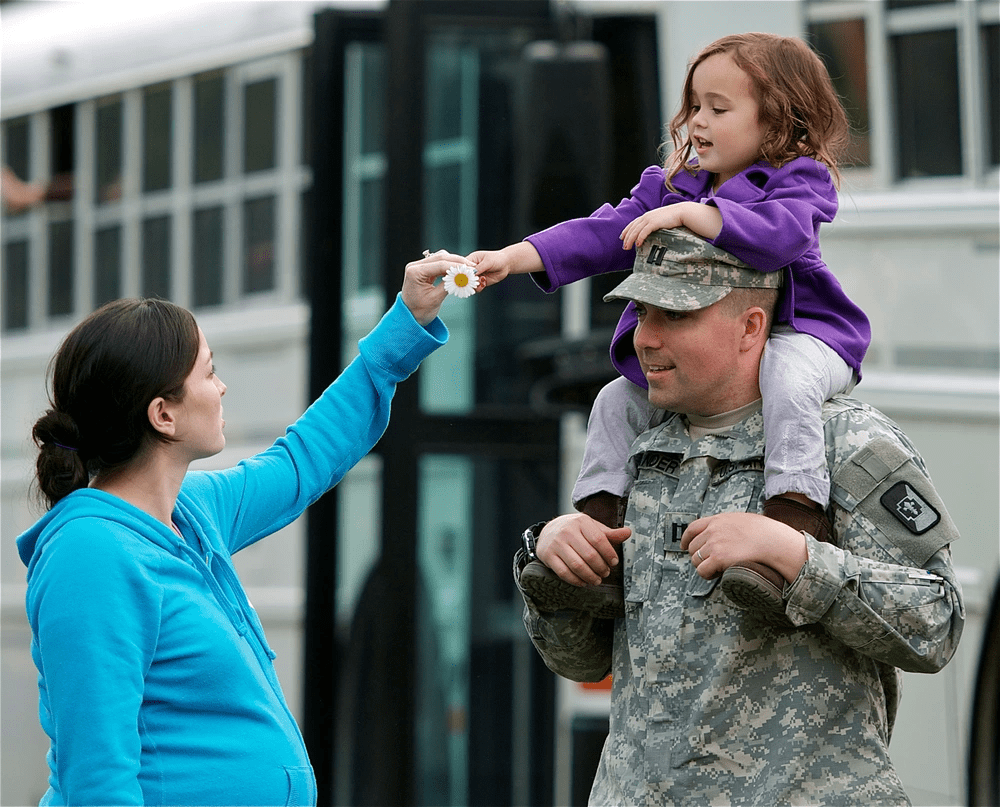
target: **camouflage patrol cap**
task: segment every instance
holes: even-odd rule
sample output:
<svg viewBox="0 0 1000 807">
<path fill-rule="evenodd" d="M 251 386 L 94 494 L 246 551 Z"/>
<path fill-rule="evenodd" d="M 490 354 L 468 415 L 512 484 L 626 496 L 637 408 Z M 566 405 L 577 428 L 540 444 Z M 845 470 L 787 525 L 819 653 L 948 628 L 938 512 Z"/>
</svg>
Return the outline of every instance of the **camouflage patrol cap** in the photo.
<svg viewBox="0 0 1000 807">
<path fill-rule="evenodd" d="M 764 272 L 756 270 L 737 258 L 684 228 L 658 230 L 651 233 L 637 250 L 632 274 L 604 297 L 605 301 L 625 299 L 672 311 L 691 311 L 705 308 L 722 299 L 734 288 L 781 288 L 784 272 Z"/>
</svg>

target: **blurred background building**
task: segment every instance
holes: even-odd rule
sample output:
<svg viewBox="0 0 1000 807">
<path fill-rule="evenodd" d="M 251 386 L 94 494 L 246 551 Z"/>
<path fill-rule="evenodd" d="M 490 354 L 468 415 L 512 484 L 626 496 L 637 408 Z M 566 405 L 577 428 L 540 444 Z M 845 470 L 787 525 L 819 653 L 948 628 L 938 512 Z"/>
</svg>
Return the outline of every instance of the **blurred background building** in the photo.
<svg viewBox="0 0 1000 807">
<path fill-rule="evenodd" d="M 45 366 L 68 328 L 103 302 L 121 296 L 160 295 L 195 310 L 226 384 L 227 450 L 204 465 L 222 467 L 267 446 L 349 359 L 399 288 L 404 264 L 425 250 L 497 248 L 553 223 L 625 197 L 645 166 L 656 162 L 664 125 L 676 109 L 687 61 L 701 46 L 724 34 L 759 29 L 807 38 L 825 58 L 857 130 L 836 223 L 823 229 L 823 256 L 873 322 L 874 341 L 856 394 L 894 417 L 919 446 L 963 536 L 953 549 L 968 605 L 968 626 L 957 658 L 938 676 L 907 675 L 891 753 L 916 805 L 964 803 L 978 658 L 999 560 L 998 168 L 1000 164 L 1000 6 L 979 0 L 566 0 L 402 0 L 390 2 L 21 2 L 2 2 L 1 144 L 4 167 L 0 303 L 2 606 L 0 803 L 35 804 L 45 790 L 47 741 L 38 727 L 36 683 L 23 607 L 24 573 L 13 539 L 40 514 L 30 497 L 31 425 L 45 406 Z M 237 565 L 277 653 L 278 672 L 310 746 L 323 804 L 504 805 L 583 804 L 607 724 L 608 690 L 559 682 L 539 663 L 524 633 L 509 564 L 524 526 L 568 509 L 592 394 L 613 375 L 606 348 L 620 309 L 600 298 L 620 278 L 608 276 L 543 296 L 527 278 L 515 278 L 471 301 L 448 300 L 442 313 L 453 337 L 398 393 L 389 430 L 375 451 L 301 520 L 237 557 Z"/>
</svg>

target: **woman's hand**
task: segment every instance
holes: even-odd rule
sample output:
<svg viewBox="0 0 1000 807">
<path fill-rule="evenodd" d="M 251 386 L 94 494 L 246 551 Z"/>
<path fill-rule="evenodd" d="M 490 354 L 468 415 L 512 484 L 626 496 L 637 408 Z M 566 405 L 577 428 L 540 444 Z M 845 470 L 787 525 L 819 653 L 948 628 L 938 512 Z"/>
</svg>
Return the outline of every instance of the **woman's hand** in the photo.
<svg viewBox="0 0 1000 807">
<path fill-rule="evenodd" d="M 464 257 L 441 250 L 432 254 L 426 254 L 424 258 L 406 264 L 401 298 L 419 325 L 425 326 L 436 318 L 447 293 L 443 284 L 434 282 L 446 274 L 448 268 L 456 264 L 473 267 L 473 263 Z M 481 281 L 477 291 L 481 290 L 484 286 Z"/>
</svg>

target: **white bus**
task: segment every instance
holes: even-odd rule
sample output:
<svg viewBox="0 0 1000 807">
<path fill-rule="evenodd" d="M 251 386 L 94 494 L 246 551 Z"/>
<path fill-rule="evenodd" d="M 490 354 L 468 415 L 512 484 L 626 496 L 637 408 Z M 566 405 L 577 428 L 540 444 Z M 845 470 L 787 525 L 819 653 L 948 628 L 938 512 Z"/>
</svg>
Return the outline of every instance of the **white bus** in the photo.
<svg viewBox="0 0 1000 807">
<path fill-rule="evenodd" d="M 824 258 L 873 322 L 873 341 L 856 394 L 896 419 L 921 450 L 963 538 L 953 547 L 969 612 L 958 657 L 938 676 L 907 675 L 891 753 L 915 805 L 964 802 L 973 688 L 984 622 L 1000 559 L 1000 310 L 998 6 L 976 0 L 760 0 L 400 0 L 396 2 L 4 2 L 0 113 L 5 178 L 0 257 L 0 472 L 2 670 L 0 803 L 34 804 L 45 790 L 47 740 L 38 728 L 36 682 L 24 613 L 24 573 L 13 539 L 32 522 L 30 427 L 45 405 L 45 365 L 69 327 L 101 303 L 119 296 L 160 295 L 195 310 L 227 385 L 227 450 L 210 466 L 227 465 L 267 445 L 347 359 L 388 303 L 403 264 L 427 248 L 463 252 L 510 243 L 547 224 L 626 196 L 644 166 L 656 162 L 664 124 L 675 111 L 687 60 L 700 46 L 728 32 L 763 30 L 806 37 L 826 59 L 857 130 L 837 220 L 822 233 Z M 619 310 L 601 302 L 602 280 L 547 297 L 518 277 L 468 306 L 449 302 L 444 314 L 453 338 L 400 392 L 384 442 L 310 515 L 237 558 L 238 568 L 275 648 L 279 677 L 303 727 L 324 798 L 345 804 L 575 804 L 585 800 L 594 757 L 607 729 L 608 691 L 558 681 L 541 666 L 522 630 L 509 564 L 524 526 L 566 510 L 580 456 L 590 396 L 612 373 L 605 346 Z"/>
</svg>

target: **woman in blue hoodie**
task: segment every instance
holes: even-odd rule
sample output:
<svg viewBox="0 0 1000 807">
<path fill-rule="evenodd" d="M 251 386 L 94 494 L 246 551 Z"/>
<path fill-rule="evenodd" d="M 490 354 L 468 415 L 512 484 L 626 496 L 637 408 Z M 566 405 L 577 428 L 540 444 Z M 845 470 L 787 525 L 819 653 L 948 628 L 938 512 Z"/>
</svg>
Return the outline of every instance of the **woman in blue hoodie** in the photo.
<svg viewBox="0 0 1000 807">
<path fill-rule="evenodd" d="M 235 573 L 231 555 L 290 523 L 369 451 L 386 428 L 395 386 L 448 338 L 437 314 L 446 291 L 436 280 L 465 258 L 440 252 L 408 265 L 401 293 L 379 324 L 359 343 L 360 354 L 318 400 L 267 450 L 224 471 L 188 472 L 189 462 L 218 453 L 225 445 L 222 398 L 227 389 L 215 373 L 210 349 L 190 312 L 161 300 L 123 300 L 110 303 L 87 318 L 67 336 L 52 364 L 51 407 L 35 424 L 38 485 L 51 509 L 17 541 L 20 555 L 28 568 L 27 613 L 32 631 L 32 655 L 39 672 L 40 722 L 51 740 L 46 805 L 312 805 L 317 801 L 315 781 L 302 737 L 282 694 L 262 627 Z"/>
</svg>

